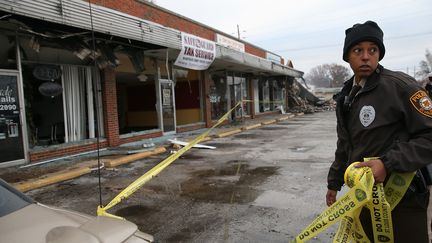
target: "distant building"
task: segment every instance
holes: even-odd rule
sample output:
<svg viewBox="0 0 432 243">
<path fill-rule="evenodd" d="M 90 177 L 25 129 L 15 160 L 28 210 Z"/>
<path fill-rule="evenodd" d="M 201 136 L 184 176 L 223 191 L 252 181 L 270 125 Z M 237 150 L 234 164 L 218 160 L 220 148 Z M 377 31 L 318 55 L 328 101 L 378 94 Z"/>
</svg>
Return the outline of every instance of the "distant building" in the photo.
<svg viewBox="0 0 432 243">
<path fill-rule="evenodd" d="M 314 89 L 314 93 L 316 96 L 325 98 L 327 100 L 332 98 L 333 96 L 341 91 L 342 87 L 337 87 L 335 88 L 316 88 Z"/>
</svg>

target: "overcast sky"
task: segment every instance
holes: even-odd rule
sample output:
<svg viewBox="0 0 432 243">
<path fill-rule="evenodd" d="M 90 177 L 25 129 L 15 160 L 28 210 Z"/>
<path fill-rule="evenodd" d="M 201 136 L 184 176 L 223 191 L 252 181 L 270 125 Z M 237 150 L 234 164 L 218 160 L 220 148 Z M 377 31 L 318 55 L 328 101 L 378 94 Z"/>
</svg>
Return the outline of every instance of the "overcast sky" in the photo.
<svg viewBox="0 0 432 243">
<path fill-rule="evenodd" d="M 327 63 L 335 63 L 350 67 L 342 59 L 342 52 L 345 29 L 356 23 L 362 23 L 368 20 L 373 20 L 383 29 L 386 54 L 381 64 L 387 68 L 407 72 L 412 76 L 414 69 L 419 69 L 419 62 L 425 59 L 426 48 L 432 51 L 432 0 L 378 0 L 374 1 L 338 0 L 268 0 L 264 1 L 248 0 L 183 0 L 179 1 L 171 0 L 156 0 L 156 4 L 177 13 L 237 37 L 237 24 L 239 25 L 241 37 L 246 41 L 282 56 L 292 61 L 295 68 L 308 73 L 311 68 Z"/>
</svg>

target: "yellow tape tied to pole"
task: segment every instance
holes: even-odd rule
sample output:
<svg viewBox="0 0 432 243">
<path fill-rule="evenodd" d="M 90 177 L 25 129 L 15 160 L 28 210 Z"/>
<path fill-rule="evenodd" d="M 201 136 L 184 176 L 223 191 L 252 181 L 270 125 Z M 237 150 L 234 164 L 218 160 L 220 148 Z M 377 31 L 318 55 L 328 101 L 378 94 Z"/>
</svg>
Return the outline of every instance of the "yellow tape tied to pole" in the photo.
<svg viewBox="0 0 432 243">
<path fill-rule="evenodd" d="M 250 102 L 244 100 L 239 102 L 230 110 L 221 117 L 213 126 L 190 142 L 188 145 L 179 150 L 174 154 L 168 157 L 150 170 L 146 173 L 137 179 L 122 191 L 104 207 L 98 206 L 97 211 L 97 215 L 102 216 L 107 216 L 122 219 L 124 218 L 111 214 L 106 211 L 119 203 L 123 200 L 127 198 L 140 188 L 147 182 L 157 175 L 168 166 L 191 148 L 202 140 L 216 127 L 220 125 L 223 121 L 227 120 L 229 115 L 243 102 Z"/>
<path fill-rule="evenodd" d="M 308 241 L 332 225 L 340 221 L 342 221 L 334 237 L 333 242 L 337 243 L 348 242 L 357 242 L 366 243 L 370 242 L 362 227 L 359 217 L 363 207 L 367 207 L 370 211 L 374 238 L 374 242 L 394 242 L 391 212 L 400 201 L 408 188 L 416 172 L 406 173 L 392 173 L 385 187 L 380 183 L 375 182 L 371 169 L 368 167 L 355 168 L 353 165 L 361 162 L 353 162 L 347 169 L 344 176 L 345 184 L 351 188 L 349 191 L 323 212 L 292 241 L 297 243 Z M 365 158 L 366 162 L 373 158 Z"/>
</svg>

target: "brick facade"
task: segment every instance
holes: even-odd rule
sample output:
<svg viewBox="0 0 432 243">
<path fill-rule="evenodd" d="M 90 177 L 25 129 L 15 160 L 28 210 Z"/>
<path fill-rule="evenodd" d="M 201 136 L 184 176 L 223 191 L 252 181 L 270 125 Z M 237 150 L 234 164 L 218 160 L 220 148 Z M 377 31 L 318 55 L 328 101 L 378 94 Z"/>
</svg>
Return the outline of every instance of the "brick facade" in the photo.
<svg viewBox="0 0 432 243">
<path fill-rule="evenodd" d="M 176 132 L 179 133 L 190 131 L 196 130 L 204 128 L 206 128 L 206 125 L 204 124 L 198 124 L 194 125 L 187 125 L 179 127 L 176 128 Z"/>
<path fill-rule="evenodd" d="M 73 155 L 85 152 L 96 150 L 98 146 L 96 142 L 92 142 L 90 143 L 81 144 L 73 145 L 68 145 L 67 147 L 57 148 L 51 148 L 35 151 L 31 151 L 29 155 L 29 158 L 31 162 L 35 162 L 43 160 L 66 156 L 69 155 Z M 107 141 L 103 141 L 99 143 L 99 149 L 107 147 Z"/>
<path fill-rule="evenodd" d="M 225 36 L 226 34 L 219 32 L 214 29 L 205 26 L 185 17 L 180 16 L 168 10 L 155 6 L 154 4 L 148 3 L 143 0 L 90 0 L 92 3 L 109 8 L 134 16 L 154 22 L 162 25 L 168 27 L 192 34 L 210 40 L 214 41 L 216 32 Z M 245 52 L 262 58 L 266 58 L 266 51 L 262 49 L 247 43 L 245 43 Z"/>
<path fill-rule="evenodd" d="M 102 100 L 103 106 L 104 116 L 105 138 L 106 136 L 108 146 L 111 147 L 116 146 L 120 144 L 119 135 L 119 129 L 117 103 L 116 83 L 115 70 L 111 68 L 107 67 L 102 72 Z"/>
<path fill-rule="evenodd" d="M 149 133 L 139 135 L 135 135 L 130 137 L 123 138 L 119 138 L 119 145 L 138 141 L 145 139 L 154 138 L 163 136 L 162 130 L 157 132 Z"/>
</svg>

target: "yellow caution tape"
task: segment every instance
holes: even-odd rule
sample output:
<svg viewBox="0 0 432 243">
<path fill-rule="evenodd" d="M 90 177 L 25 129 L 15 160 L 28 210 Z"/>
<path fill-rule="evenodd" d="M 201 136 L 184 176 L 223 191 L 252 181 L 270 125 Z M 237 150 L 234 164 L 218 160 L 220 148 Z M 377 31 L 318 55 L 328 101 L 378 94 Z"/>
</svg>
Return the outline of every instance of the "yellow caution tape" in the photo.
<svg viewBox="0 0 432 243">
<path fill-rule="evenodd" d="M 231 112 L 237 108 L 242 102 L 238 102 L 235 106 L 220 118 L 213 126 L 190 142 L 189 144 L 167 158 L 151 169 L 146 173 L 137 179 L 122 191 L 104 207 L 98 206 L 97 211 L 97 215 L 102 216 L 106 216 L 123 219 L 120 217 L 106 212 L 106 211 L 119 203 L 123 200 L 127 198 L 140 188 L 147 182 L 157 175 L 163 170 L 187 151 L 206 137 L 214 128 L 218 126 L 227 119 Z"/>
<path fill-rule="evenodd" d="M 282 104 L 286 101 L 282 100 L 275 100 L 271 101 L 254 101 L 256 102 L 254 103 L 265 104 Z M 254 102 L 253 100 L 244 100 L 242 101 L 250 102 Z"/>
<path fill-rule="evenodd" d="M 355 168 L 353 165 L 361 162 L 354 162 L 349 166 L 345 172 L 344 178 L 345 182 L 351 189 L 343 196 L 323 212 L 292 241 L 297 243 L 308 241 L 332 225 L 340 221 L 342 221 L 334 237 L 333 242 L 341 243 L 344 242 L 358 242 L 365 243 L 370 242 L 362 227 L 359 217 L 362 209 L 365 205 L 369 210 L 371 215 L 374 238 L 374 242 L 394 242 L 391 212 L 400 201 L 408 188 L 416 172 L 406 173 L 392 173 L 385 187 L 380 183 L 375 182 L 371 169 L 368 167 Z M 366 157 L 365 161 L 372 159 Z"/>
</svg>

